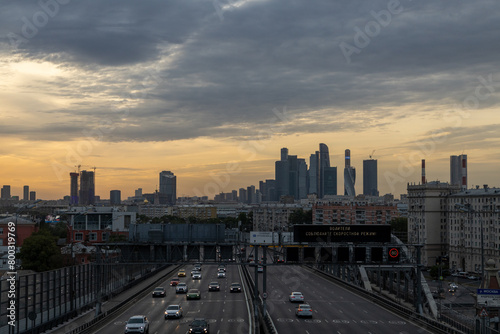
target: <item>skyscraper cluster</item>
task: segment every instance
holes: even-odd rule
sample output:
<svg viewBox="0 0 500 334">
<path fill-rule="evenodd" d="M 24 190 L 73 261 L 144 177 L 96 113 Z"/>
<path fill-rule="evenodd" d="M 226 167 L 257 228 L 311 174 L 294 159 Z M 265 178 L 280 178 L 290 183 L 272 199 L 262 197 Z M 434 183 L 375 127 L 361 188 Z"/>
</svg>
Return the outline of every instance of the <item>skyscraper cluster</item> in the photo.
<svg viewBox="0 0 500 334">
<path fill-rule="evenodd" d="M 308 194 L 317 194 L 320 199 L 327 195 L 337 195 L 337 167 L 330 165 L 330 159 L 328 145 L 321 143 L 318 151 L 310 155 L 309 162 L 309 169 L 304 159 L 301 159 L 294 155 L 290 155 L 287 148 L 281 148 L 281 159 L 275 162 L 275 196 L 272 200 L 278 200 L 282 196 L 290 196 L 296 199 L 301 199 L 306 198 Z M 364 160 L 364 170 L 363 179 L 364 185 L 363 192 L 365 195 L 378 196 L 377 173 L 377 159 Z M 348 148 L 345 152 L 344 185 L 344 195 L 352 196 L 356 196 L 355 188 L 356 174 L 355 168 L 351 166 L 350 155 L 350 151 Z"/>
</svg>

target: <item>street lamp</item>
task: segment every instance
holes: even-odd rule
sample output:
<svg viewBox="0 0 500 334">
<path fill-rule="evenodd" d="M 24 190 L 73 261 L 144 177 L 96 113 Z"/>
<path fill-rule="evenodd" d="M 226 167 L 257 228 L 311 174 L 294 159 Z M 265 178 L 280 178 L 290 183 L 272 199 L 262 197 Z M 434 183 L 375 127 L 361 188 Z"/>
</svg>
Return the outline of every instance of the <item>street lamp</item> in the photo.
<svg viewBox="0 0 500 334">
<path fill-rule="evenodd" d="M 481 212 L 479 212 L 472 208 L 473 207 L 469 204 L 471 203 L 462 204 L 456 203 L 455 208 L 460 212 L 466 213 L 470 213 L 473 218 L 473 214 L 478 214 L 479 219 L 480 223 L 481 253 L 481 288 L 484 288 L 484 241 L 483 224 L 483 220 L 481 216 Z M 473 219 L 471 218 L 471 224 L 472 226 L 472 221 Z"/>
</svg>

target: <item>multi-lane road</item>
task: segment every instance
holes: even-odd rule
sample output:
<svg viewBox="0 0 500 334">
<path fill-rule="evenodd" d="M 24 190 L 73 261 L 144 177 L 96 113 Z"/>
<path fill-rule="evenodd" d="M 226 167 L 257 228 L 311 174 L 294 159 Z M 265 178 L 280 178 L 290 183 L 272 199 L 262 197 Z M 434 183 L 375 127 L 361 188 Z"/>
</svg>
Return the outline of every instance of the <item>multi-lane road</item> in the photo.
<svg viewBox="0 0 500 334">
<path fill-rule="evenodd" d="M 431 333 L 413 323 L 410 319 L 405 319 L 361 297 L 350 292 L 299 266 L 278 266 L 267 266 L 267 308 L 279 333 L 302 333 L 306 334 L 319 333 L 335 333 L 339 334 L 370 333 Z M 295 316 L 295 309 L 299 305 L 289 302 L 289 294 L 293 291 L 298 291 L 303 293 L 305 300 L 313 309 L 313 317 L 309 319 L 300 319 Z M 262 281 L 263 275 L 259 273 L 259 280 Z"/>
<path fill-rule="evenodd" d="M 227 278 L 217 278 L 217 265 L 202 265 L 202 278 L 194 280 L 190 277 L 191 266 L 185 266 L 187 277 L 180 277 L 180 281 L 187 283 L 189 289 L 199 289 L 201 293 L 201 300 L 186 300 L 186 294 L 176 294 L 175 287 L 171 287 L 169 278 L 157 285 L 165 287 L 167 292 L 165 298 L 152 298 L 152 291 L 140 297 L 125 311 L 110 318 L 96 333 L 103 334 L 116 334 L 124 332 L 126 322 L 132 315 L 146 315 L 150 323 L 149 334 L 160 333 L 186 333 L 189 328 L 189 323 L 196 318 L 205 318 L 210 324 L 210 333 L 249 333 L 249 302 L 246 297 L 250 298 L 246 289 L 240 293 L 229 293 L 230 283 L 237 282 L 242 283 L 239 266 L 227 266 Z M 184 316 L 180 319 L 164 319 L 164 312 L 167 306 L 172 304 L 178 304 L 182 305 Z M 218 281 L 220 285 L 220 291 L 208 292 L 208 284 L 213 281 Z M 177 277 L 176 273 L 171 277 Z"/>
<path fill-rule="evenodd" d="M 351 334 L 357 333 L 430 333 L 408 319 L 403 318 L 382 308 L 377 305 L 334 284 L 300 266 L 276 265 L 267 267 L 267 308 L 279 333 L 302 333 L 306 334 L 321 333 Z M 158 285 L 166 287 L 167 293 L 165 298 L 152 298 L 151 291 L 137 298 L 131 306 L 121 313 L 110 317 L 95 333 L 106 334 L 123 333 L 126 321 L 133 315 L 144 314 L 150 319 L 150 333 L 186 333 L 192 320 L 196 318 L 204 318 L 210 323 L 210 333 L 249 333 L 251 318 L 251 298 L 248 287 L 244 287 L 240 265 L 227 265 L 226 278 L 217 278 L 217 265 L 205 264 L 202 268 L 202 278 L 196 281 L 190 277 L 191 266 L 186 266 L 187 277 L 181 277 L 180 280 L 187 283 L 190 289 L 199 289 L 201 293 L 201 300 L 186 300 L 185 294 L 175 294 L 175 288 L 170 286 L 170 278 L 177 277 L 176 272 Z M 295 316 L 295 308 L 299 305 L 289 302 L 289 294 L 293 291 L 299 291 L 304 294 L 306 302 L 312 306 L 314 316 L 310 319 L 300 319 Z M 183 307 L 184 315 L 181 319 L 164 320 L 164 311 L 169 304 L 179 304 Z M 241 282 L 245 289 L 240 293 L 229 293 L 229 287 L 232 282 Z M 221 291 L 209 292 L 207 287 L 211 281 L 219 281 Z M 263 273 L 259 273 L 259 290 L 262 294 Z M 251 272 L 254 277 L 253 268 Z"/>
</svg>

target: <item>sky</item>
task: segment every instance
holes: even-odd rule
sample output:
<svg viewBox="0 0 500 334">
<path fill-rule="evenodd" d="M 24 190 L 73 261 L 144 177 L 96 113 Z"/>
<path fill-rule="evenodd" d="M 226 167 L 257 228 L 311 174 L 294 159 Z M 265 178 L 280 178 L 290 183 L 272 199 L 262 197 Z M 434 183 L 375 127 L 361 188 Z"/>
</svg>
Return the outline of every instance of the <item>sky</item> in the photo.
<svg viewBox="0 0 500 334">
<path fill-rule="evenodd" d="M 27 185 L 42 199 L 57 199 L 69 194 L 70 171 L 96 169 L 96 194 L 109 199 L 109 190 L 121 189 L 123 199 L 132 195 L 137 187 L 152 193 L 158 186 L 158 174 L 165 169 L 177 175 L 177 196 L 210 196 L 274 178 L 274 162 L 280 158 L 280 148 L 287 147 L 291 153 L 307 160 L 324 143 L 329 146 L 331 166 L 338 166 L 338 193 L 343 193 L 344 150 L 350 148 L 352 165 L 357 169 L 356 191 L 362 193 L 362 161 L 371 157 L 378 160 L 378 183 L 380 193 L 404 194 L 408 183 L 420 183 L 420 162 L 425 158 L 427 180 L 449 181 L 449 155 L 468 154 L 469 188 L 478 185 L 500 186 L 500 112 L 500 2 L 493 0 L 418 0 L 376 0 L 354 1 L 318 0 L 80 0 L 50 0 L 34 1 L 0 0 L 0 185 L 11 185 L 13 195 L 22 196 L 22 186 Z"/>
</svg>

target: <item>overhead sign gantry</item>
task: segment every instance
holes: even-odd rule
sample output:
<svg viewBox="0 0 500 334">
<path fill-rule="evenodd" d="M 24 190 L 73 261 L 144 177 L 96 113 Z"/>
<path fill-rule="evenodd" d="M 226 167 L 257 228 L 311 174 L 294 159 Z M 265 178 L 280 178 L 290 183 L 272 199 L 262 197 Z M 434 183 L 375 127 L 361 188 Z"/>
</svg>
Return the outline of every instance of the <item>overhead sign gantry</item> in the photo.
<svg viewBox="0 0 500 334">
<path fill-rule="evenodd" d="M 294 225 L 293 234 L 294 242 L 323 243 L 344 243 L 348 242 L 359 243 L 383 243 L 391 241 L 391 229 L 390 225 L 335 225 L 331 224 L 327 225 L 315 225 L 308 224 L 304 225 Z"/>
</svg>

